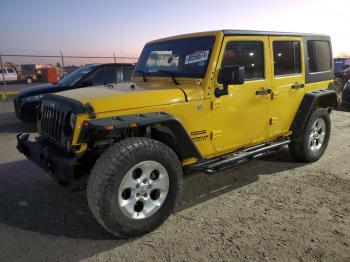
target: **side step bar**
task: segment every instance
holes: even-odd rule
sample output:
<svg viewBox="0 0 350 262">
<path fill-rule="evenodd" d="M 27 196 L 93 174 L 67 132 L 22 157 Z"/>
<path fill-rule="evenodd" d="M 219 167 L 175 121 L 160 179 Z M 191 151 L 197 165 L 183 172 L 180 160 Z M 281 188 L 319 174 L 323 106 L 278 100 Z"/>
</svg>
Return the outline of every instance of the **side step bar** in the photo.
<svg viewBox="0 0 350 262">
<path fill-rule="evenodd" d="M 231 154 L 201 162 L 193 165 L 186 170 L 190 172 L 198 171 L 205 172 L 211 174 L 237 165 L 246 161 L 250 159 L 255 159 L 260 157 L 265 156 L 290 143 L 289 139 L 277 142 L 272 142 L 259 145 L 244 149 Z"/>
</svg>

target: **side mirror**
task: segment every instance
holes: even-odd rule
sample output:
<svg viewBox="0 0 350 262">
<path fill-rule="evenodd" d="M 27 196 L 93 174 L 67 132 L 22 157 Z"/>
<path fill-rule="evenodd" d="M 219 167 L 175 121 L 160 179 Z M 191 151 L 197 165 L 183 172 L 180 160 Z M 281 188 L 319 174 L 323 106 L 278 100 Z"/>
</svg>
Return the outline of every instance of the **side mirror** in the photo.
<svg viewBox="0 0 350 262">
<path fill-rule="evenodd" d="M 228 93 L 228 85 L 240 85 L 244 83 L 244 81 L 245 71 L 244 66 L 233 65 L 235 66 L 226 66 L 221 69 L 219 73 L 218 80 L 219 83 L 223 84 L 223 89 L 216 88 L 215 91 L 215 96 L 218 97 L 229 94 Z"/>
</svg>

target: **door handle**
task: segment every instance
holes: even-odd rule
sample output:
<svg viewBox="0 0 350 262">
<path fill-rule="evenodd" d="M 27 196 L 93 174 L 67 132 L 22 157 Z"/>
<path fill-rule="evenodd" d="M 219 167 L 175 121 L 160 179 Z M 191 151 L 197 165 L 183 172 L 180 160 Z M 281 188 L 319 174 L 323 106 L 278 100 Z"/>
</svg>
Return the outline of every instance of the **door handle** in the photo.
<svg viewBox="0 0 350 262">
<path fill-rule="evenodd" d="M 294 84 L 290 87 L 293 89 L 297 89 L 304 88 L 304 84 L 301 84 L 298 83 Z"/>
<path fill-rule="evenodd" d="M 270 89 L 265 89 L 261 90 L 257 90 L 256 92 L 256 95 L 264 95 L 272 93 L 272 90 Z"/>
</svg>

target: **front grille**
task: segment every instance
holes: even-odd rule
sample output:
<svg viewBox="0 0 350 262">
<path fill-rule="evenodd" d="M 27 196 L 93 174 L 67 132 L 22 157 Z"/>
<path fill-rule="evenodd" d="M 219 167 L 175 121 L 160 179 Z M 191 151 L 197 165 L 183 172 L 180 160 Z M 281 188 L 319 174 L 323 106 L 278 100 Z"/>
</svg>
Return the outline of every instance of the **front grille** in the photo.
<svg viewBox="0 0 350 262">
<path fill-rule="evenodd" d="M 65 115 L 65 113 L 61 111 L 51 107 L 44 105 L 42 106 L 41 117 L 41 132 L 46 136 L 55 142 L 60 143 L 61 143 L 61 135 L 63 130 Z"/>
</svg>

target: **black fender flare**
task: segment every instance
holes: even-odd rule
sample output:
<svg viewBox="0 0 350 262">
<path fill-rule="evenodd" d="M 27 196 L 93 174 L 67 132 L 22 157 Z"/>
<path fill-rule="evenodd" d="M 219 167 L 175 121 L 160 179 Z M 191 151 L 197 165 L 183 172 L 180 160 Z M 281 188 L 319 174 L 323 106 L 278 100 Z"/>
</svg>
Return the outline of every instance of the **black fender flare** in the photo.
<svg viewBox="0 0 350 262">
<path fill-rule="evenodd" d="M 193 157 L 199 160 L 203 159 L 202 155 L 192 140 L 190 136 L 178 118 L 163 112 L 154 112 L 152 113 L 135 114 L 129 115 L 108 117 L 106 118 L 91 119 L 85 122 L 84 123 L 78 139 L 78 143 L 86 143 L 95 138 L 111 138 L 118 137 L 122 129 L 133 129 L 131 128 L 154 126 L 160 124 L 170 129 L 173 134 L 176 144 L 181 151 L 181 158 L 184 159 Z"/>
<path fill-rule="evenodd" d="M 338 97 L 336 92 L 332 90 L 324 89 L 319 89 L 321 90 L 316 90 L 309 92 L 305 94 L 300 105 L 293 121 L 290 129 L 293 137 L 298 137 L 305 128 L 312 112 L 314 108 L 337 108 L 339 105 Z"/>
</svg>

